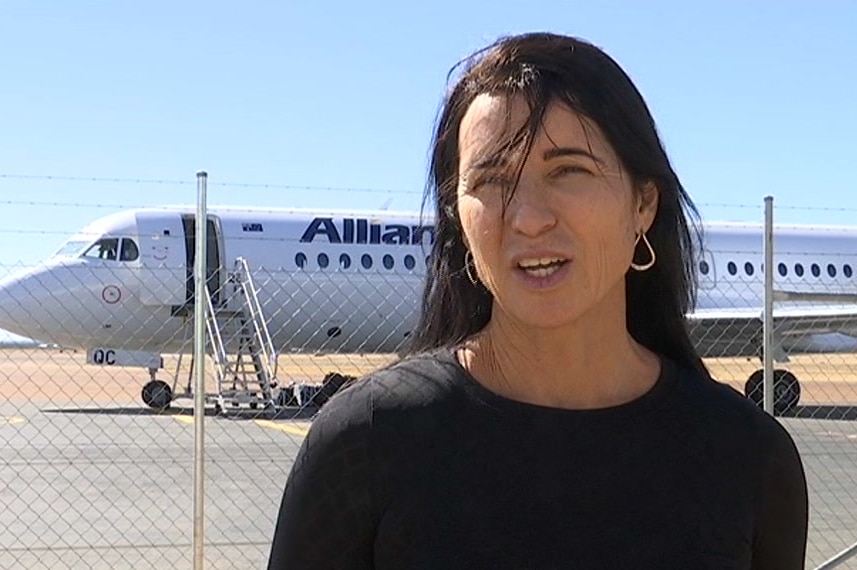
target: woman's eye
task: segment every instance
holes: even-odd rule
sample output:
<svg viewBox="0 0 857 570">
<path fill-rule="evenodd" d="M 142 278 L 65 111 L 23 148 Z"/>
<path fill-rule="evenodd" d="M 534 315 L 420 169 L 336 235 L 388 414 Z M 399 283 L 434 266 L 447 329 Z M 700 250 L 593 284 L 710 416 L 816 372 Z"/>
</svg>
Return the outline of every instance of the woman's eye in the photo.
<svg viewBox="0 0 857 570">
<path fill-rule="evenodd" d="M 508 185 L 510 181 L 507 177 L 499 175 L 487 175 L 478 179 L 472 187 L 473 189 L 477 189 L 484 186 L 495 186 L 504 187 Z"/>
<path fill-rule="evenodd" d="M 588 169 L 584 167 L 576 165 L 568 165 L 558 168 L 555 172 L 554 176 L 560 176 L 568 174 L 583 174 L 592 175 L 592 172 Z"/>
</svg>

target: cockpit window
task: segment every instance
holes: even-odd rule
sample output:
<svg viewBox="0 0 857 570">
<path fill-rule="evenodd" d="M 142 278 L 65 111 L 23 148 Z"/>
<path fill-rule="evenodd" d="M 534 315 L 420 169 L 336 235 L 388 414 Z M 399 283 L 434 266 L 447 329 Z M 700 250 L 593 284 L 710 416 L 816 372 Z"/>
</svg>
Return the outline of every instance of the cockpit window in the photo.
<svg viewBox="0 0 857 570">
<path fill-rule="evenodd" d="M 84 257 L 107 260 L 116 260 L 118 254 L 119 238 L 102 238 L 94 244 L 84 253 Z"/>
<path fill-rule="evenodd" d="M 130 238 L 101 238 L 84 252 L 83 257 L 97 259 L 128 262 L 137 260 L 139 257 L 139 249 L 135 241 Z"/>
<path fill-rule="evenodd" d="M 138 248 L 136 244 L 133 239 L 127 238 L 123 238 L 122 240 L 120 261 L 133 261 L 139 258 L 139 252 Z"/>
<path fill-rule="evenodd" d="M 76 240 L 74 241 L 70 241 L 66 243 L 56 252 L 55 256 L 74 256 L 80 253 L 82 249 L 90 243 L 89 241 L 84 241 Z"/>
</svg>

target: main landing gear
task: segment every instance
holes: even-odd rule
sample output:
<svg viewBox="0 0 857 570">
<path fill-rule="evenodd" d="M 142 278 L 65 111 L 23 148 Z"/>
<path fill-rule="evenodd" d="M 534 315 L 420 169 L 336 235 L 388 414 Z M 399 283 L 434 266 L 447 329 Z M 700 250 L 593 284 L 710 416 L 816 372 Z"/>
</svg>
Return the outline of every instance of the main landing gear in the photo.
<svg viewBox="0 0 857 570">
<path fill-rule="evenodd" d="M 354 376 L 346 375 L 336 372 L 329 372 L 324 378 L 320 385 L 297 384 L 279 390 L 274 402 L 276 408 L 311 406 L 321 408 L 336 393 L 352 384 L 358 378 Z M 141 398 L 146 405 L 156 411 L 164 411 L 170 407 L 172 402 L 176 398 L 173 390 L 170 385 L 163 381 L 155 378 L 156 370 L 150 369 L 150 381 L 143 386 L 141 393 Z M 250 406 L 253 410 L 258 407 L 255 402 L 251 402 Z M 186 394 L 191 394 L 190 378 Z M 220 412 L 220 406 L 216 404 L 216 409 Z"/>
<path fill-rule="evenodd" d="M 796 408 L 800 400 L 801 390 L 799 382 L 795 375 L 789 371 L 777 368 L 774 372 L 774 415 L 779 416 L 791 415 Z M 759 407 L 763 407 L 763 395 L 764 369 L 759 369 L 752 374 L 745 384 L 745 395 Z"/>
</svg>

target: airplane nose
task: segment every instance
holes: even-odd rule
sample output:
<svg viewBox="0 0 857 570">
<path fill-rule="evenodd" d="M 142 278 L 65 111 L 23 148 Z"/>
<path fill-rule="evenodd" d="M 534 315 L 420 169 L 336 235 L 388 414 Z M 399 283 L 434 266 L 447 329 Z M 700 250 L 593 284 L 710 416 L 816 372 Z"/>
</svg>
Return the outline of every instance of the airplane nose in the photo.
<svg viewBox="0 0 857 570">
<path fill-rule="evenodd" d="M 68 310 L 64 307 L 61 299 L 56 296 L 56 277 L 44 269 L 35 269 L 13 275 L 0 281 L 0 327 L 15 334 L 43 342 L 60 344 L 66 338 L 58 338 L 57 334 L 64 331 L 63 322 L 68 320 Z"/>
<path fill-rule="evenodd" d="M 36 332 L 31 314 L 32 306 L 35 300 L 30 293 L 31 279 L 28 273 L 19 273 L 0 281 L 0 328 L 4 329 L 15 334 L 31 338 Z"/>
</svg>

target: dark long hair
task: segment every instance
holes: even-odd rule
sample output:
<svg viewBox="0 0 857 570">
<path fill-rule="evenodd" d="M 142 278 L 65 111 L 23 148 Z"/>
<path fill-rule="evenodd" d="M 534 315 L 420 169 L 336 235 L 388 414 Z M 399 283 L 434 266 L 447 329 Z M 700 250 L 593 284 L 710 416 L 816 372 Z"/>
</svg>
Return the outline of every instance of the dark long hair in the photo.
<svg viewBox="0 0 857 570">
<path fill-rule="evenodd" d="M 434 202 L 436 233 L 423 295 L 421 317 L 405 351 L 405 355 L 457 344 L 485 327 L 491 317 L 492 295 L 481 283 L 474 285 L 464 271 L 466 250 L 457 207 L 457 185 L 459 174 L 459 128 L 465 112 L 476 97 L 483 93 L 524 96 L 530 108 L 530 118 L 499 152 L 510 149 L 509 145 L 523 145 L 528 150 L 550 102 L 559 101 L 598 124 L 629 174 L 637 191 L 645 184 L 654 183 L 659 191 L 658 209 L 647 235 L 657 255 L 657 264 L 643 273 L 630 269 L 626 275 L 627 325 L 630 335 L 650 350 L 708 373 L 690 340 L 685 314 L 695 305 L 697 285 L 695 272 L 696 250 L 694 236 L 701 244 L 702 228 L 692 220 L 699 214 L 671 166 L 652 117 L 640 93 L 619 65 L 601 50 L 584 40 L 547 33 L 533 33 L 503 38 L 476 53 L 453 68 L 465 68 L 442 104 L 433 137 L 429 176 L 423 204 Z"/>
</svg>

